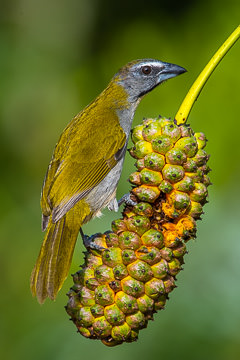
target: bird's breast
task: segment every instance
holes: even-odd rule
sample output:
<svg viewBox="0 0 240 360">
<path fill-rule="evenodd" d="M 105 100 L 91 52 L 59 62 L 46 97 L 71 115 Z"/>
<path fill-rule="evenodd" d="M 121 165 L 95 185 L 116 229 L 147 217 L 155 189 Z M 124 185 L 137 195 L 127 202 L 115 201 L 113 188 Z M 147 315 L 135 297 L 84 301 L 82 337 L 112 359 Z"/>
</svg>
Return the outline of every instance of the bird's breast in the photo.
<svg viewBox="0 0 240 360">
<path fill-rule="evenodd" d="M 116 165 L 106 176 L 91 192 L 87 195 L 86 200 L 89 205 L 92 212 L 93 212 L 93 216 L 95 216 L 97 212 L 106 207 L 115 198 L 115 194 L 122 170 L 124 158 L 124 156 Z"/>
</svg>

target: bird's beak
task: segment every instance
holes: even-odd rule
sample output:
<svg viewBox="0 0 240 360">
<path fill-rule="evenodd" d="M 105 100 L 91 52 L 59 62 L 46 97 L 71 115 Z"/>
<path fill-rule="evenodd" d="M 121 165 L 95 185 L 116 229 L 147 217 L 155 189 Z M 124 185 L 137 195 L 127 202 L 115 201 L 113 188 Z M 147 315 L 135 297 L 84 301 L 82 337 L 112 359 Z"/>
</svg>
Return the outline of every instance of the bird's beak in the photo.
<svg viewBox="0 0 240 360">
<path fill-rule="evenodd" d="M 169 63 L 164 62 L 163 65 L 164 65 L 162 71 L 161 69 L 159 76 L 160 74 L 161 81 L 164 81 L 179 75 L 186 72 L 187 70 L 184 68 L 175 64 Z"/>
</svg>

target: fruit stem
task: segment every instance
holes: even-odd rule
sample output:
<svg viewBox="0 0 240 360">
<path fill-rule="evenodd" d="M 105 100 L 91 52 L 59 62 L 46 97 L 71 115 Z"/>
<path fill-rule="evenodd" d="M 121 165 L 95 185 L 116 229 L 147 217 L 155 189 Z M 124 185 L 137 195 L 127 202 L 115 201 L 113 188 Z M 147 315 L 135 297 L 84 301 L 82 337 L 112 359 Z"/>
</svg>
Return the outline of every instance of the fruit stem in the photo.
<svg viewBox="0 0 240 360">
<path fill-rule="evenodd" d="M 232 33 L 228 38 L 218 50 L 211 59 L 197 78 L 188 92 L 179 109 L 175 117 L 177 124 L 185 123 L 188 117 L 194 103 L 197 99 L 200 93 L 206 82 L 214 70 L 226 54 L 239 38 L 240 36 L 240 24 Z"/>
</svg>

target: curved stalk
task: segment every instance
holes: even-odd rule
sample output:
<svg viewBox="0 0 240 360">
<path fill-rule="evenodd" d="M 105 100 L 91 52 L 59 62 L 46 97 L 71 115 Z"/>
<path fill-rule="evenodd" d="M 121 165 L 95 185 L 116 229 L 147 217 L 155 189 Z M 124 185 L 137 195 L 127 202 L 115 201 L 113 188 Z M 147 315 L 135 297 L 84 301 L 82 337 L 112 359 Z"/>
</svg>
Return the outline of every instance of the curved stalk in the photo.
<svg viewBox="0 0 240 360">
<path fill-rule="evenodd" d="M 214 70 L 226 54 L 239 38 L 240 36 L 240 24 L 232 33 L 214 55 L 205 67 L 193 84 L 182 103 L 175 117 L 177 124 L 185 123 L 188 117 L 193 105 L 200 93 L 203 87 L 210 76 Z"/>
</svg>

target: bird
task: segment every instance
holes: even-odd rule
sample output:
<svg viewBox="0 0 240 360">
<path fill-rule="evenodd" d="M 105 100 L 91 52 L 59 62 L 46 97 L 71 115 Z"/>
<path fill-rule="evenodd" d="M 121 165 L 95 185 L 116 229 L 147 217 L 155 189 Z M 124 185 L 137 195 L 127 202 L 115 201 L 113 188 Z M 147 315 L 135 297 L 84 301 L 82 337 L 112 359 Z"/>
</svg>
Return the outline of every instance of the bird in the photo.
<svg viewBox="0 0 240 360">
<path fill-rule="evenodd" d="M 35 265 L 31 275 L 30 284 L 32 295 L 37 297 L 38 303 L 43 303 L 47 297 L 54 301 L 68 274 L 77 238 L 82 226 L 94 217 L 99 216 L 105 207 L 117 211 L 119 206 L 116 197 L 116 190 L 122 169 L 133 118 L 136 108 L 143 97 L 161 83 L 187 71 L 182 67 L 174 64 L 153 59 L 141 59 L 132 61 L 121 68 L 113 77 L 108 85 L 99 96 L 74 117 L 62 133 L 56 145 L 44 179 L 41 195 L 42 223 L 42 229 L 46 233 Z"/>
</svg>

